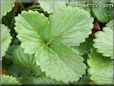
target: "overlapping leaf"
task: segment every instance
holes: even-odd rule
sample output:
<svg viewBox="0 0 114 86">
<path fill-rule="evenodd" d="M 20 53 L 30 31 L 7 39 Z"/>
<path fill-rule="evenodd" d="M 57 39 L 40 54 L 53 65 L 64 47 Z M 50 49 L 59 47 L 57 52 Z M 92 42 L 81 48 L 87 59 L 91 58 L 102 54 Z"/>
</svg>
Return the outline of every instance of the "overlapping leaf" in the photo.
<svg viewBox="0 0 114 86">
<path fill-rule="evenodd" d="M 106 7 L 106 4 L 110 2 L 110 0 L 70 0 L 68 4 L 68 5 L 73 7 L 77 7 L 77 6 L 86 10 L 89 12 L 90 12 L 90 9 L 93 13 L 95 18 L 96 16 L 97 20 L 103 23 L 105 23 L 109 21 L 112 17 L 112 13 L 111 6 L 110 4 L 108 9 L 108 7 Z"/>
<path fill-rule="evenodd" d="M 113 54 L 113 45 L 114 47 L 113 40 L 113 29 L 106 27 L 105 28 L 104 26 L 103 31 L 98 32 L 95 34 L 96 38 L 95 40 L 94 38 L 94 47 L 98 49 L 97 50 L 98 52 L 103 54 L 103 56 L 106 56 L 112 58 L 110 59 L 114 59 Z"/>
<path fill-rule="evenodd" d="M 0 19 L 3 15 L 4 17 L 7 13 L 7 12 L 11 11 L 13 6 L 14 6 L 14 0 L 2 0 L 1 3 L 2 3 L 1 6 L 1 16 Z"/>
<path fill-rule="evenodd" d="M 89 55 L 88 63 L 90 67 L 90 69 L 88 71 L 91 76 L 90 79 L 92 80 L 97 84 L 104 84 L 102 85 L 106 84 L 104 85 L 114 84 L 114 80 L 113 76 L 114 78 L 113 73 L 113 61 L 109 59 L 104 57 L 100 54 L 99 54 L 93 49 Z"/>
<path fill-rule="evenodd" d="M 59 8 L 66 7 L 66 5 L 68 1 L 69 0 L 38 0 L 38 2 L 39 2 L 41 7 L 46 11 L 49 13 L 51 13 L 55 10 Z"/>
<path fill-rule="evenodd" d="M 72 45 L 74 44 L 74 45 L 79 44 L 84 41 L 87 36 L 91 33 L 91 29 L 93 26 L 92 21 L 93 23 L 93 20 L 87 12 L 78 8 L 65 7 L 67 8 L 63 8 L 54 12 L 52 16 L 50 16 L 49 20 L 49 22 L 47 18 L 35 11 L 27 11 L 29 12 L 23 11 L 17 18 L 16 16 L 16 21 L 15 25 L 16 25 L 15 29 L 18 34 L 17 36 L 22 43 L 21 42 L 21 47 L 25 48 L 24 49 L 24 52 L 30 54 L 34 54 L 36 58 L 37 64 L 40 65 L 41 69 L 45 72 L 47 77 L 52 77 L 50 78 L 55 79 L 58 81 L 62 81 L 66 83 L 75 81 L 79 80 L 79 76 L 80 78 L 85 72 L 85 68 L 86 68 L 83 62 L 83 60 L 74 49 L 70 48 L 68 45 L 62 44 L 64 43 Z M 62 21 L 60 20 L 64 17 L 65 17 Z M 58 24 L 59 26 L 59 27 L 57 26 Z M 66 14 L 67 12 L 67 16 Z M 80 17 L 79 15 L 80 13 Z M 68 20 L 69 18 L 69 22 Z M 80 35 L 80 39 L 79 37 Z"/>
<path fill-rule="evenodd" d="M 20 84 L 18 80 L 14 77 L 7 75 L 2 75 L 0 76 L 1 80 L 1 84 L 4 85 L 19 85 Z"/>
<path fill-rule="evenodd" d="M 0 41 L 1 45 L 1 50 L 0 48 L 1 53 L 1 57 L 5 56 L 5 54 L 8 48 L 11 41 L 11 38 L 13 37 L 11 37 L 9 32 L 11 31 L 4 25 L 2 24 L 0 26 L 2 27 L 0 29 L 1 37 Z M 1 58 L 0 57 L 0 59 L 1 59 Z"/>
<path fill-rule="evenodd" d="M 110 4 L 109 7 L 106 7 L 106 3 L 107 4 L 111 1 L 109 0 L 93 0 L 93 4 L 97 5 L 96 6 L 95 8 L 93 5 L 92 10 L 93 11 L 95 16 L 98 20 L 99 21 L 103 23 L 109 22 L 109 21 L 112 17 L 112 10 L 108 8 L 110 8 Z"/>
<path fill-rule="evenodd" d="M 36 65 L 36 61 L 34 56 L 32 55 L 24 54 L 23 49 L 19 46 L 17 46 L 15 50 L 13 52 L 13 61 L 17 67 L 22 69 L 21 72 L 24 73 L 26 74 L 24 75 L 32 75 L 36 76 L 40 75 L 41 72 L 39 67 Z"/>
<path fill-rule="evenodd" d="M 111 14 L 112 11 L 111 10 L 106 8 L 107 7 L 96 7 L 92 8 L 92 9 L 94 13 L 94 14 L 99 21 L 104 23 L 109 21 L 112 17 L 112 12 Z"/>
<path fill-rule="evenodd" d="M 16 46 L 18 47 L 13 51 L 13 61 L 19 69 L 20 67 L 21 69 L 21 73 L 25 73 L 24 74 L 25 77 L 22 78 L 22 82 L 25 84 L 59 84 L 61 83 L 57 82 L 56 81 L 46 77 L 44 73 L 41 71 L 40 66 L 39 68 L 36 64 L 36 60 L 34 56 L 32 55 L 24 54 L 23 50 L 20 46 Z M 24 79 L 26 80 L 23 80 Z"/>
</svg>

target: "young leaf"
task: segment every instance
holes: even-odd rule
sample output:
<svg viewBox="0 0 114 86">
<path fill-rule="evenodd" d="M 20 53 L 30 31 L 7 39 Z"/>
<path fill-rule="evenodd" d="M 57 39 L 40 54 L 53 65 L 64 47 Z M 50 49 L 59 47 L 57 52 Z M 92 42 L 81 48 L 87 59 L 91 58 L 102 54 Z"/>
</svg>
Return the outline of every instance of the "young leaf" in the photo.
<svg viewBox="0 0 114 86">
<path fill-rule="evenodd" d="M 114 84 L 113 68 L 113 61 L 109 59 L 104 57 L 100 54 L 99 54 L 94 50 L 96 49 L 92 49 L 90 54 L 89 55 L 88 63 L 90 67 L 88 71 L 91 76 L 90 77 L 91 81 L 92 80 L 97 84 L 105 84 L 109 85 L 110 84 Z"/>
<path fill-rule="evenodd" d="M 20 84 L 18 80 L 14 77 L 7 75 L 2 75 L 0 76 L 1 80 L 1 85 L 19 85 Z"/>
<path fill-rule="evenodd" d="M 96 38 L 95 40 L 94 38 L 94 47 L 98 49 L 97 50 L 98 52 L 103 54 L 103 56 L 106 56 L 112 58 L 110 59 L 114 59 L 113 54 L 113 30 L 111 28 L 105 27 L 104 26 L 103 31 L 98 32 L 95 34 Z"/>
<path fill-rule="evenodd" d="M 2 27 L 0 29 L 1 37 L 0 41 L 1 45 L 1 50 L 0 48 L 1 53 L 1 57 L 6 56 L 5 55 L 5 54 L 9 46 L 9 45 L 11 42 L 12 36 L 11 38 L 10 31 L 7 26 L 6 26 L 2 24 L 0 26 Z M 0 58 L 0 60 L 1 59 L 3 58 Z"/>
<path fill-rule="evenodd" d="M 66 5 L 68 1 L 69 0 L 38 0 L 38 2 L 39 2 L 41 7 L 46 11 L 49 13 L 51 13 L 55 10 L 63 7 L 66 7 Z"/>
<path fill-rule="evenodd" d="M 14 0 L 2 0 L 1 3 L 2 3 L 1 6 L 1 17 L 6 15 L 7 13 L 7 12 L 11 11 L 13 6 L 14 6 Z"/>
<path fill-rule="evenodd" d="M 32 75 L 37 76 L 41 74 L 41 72 L 39 68 L 36 64 L 36 61 L 34 56 L 32 55 L 24 54 L 23 49 L 19 46 L 17 46 L 15 50 L 13 52 L 13 59 L 14 65 L 15 63 L 17 67 L 20 68 L 21 68 L 21 72 L 25 74 L 26 75 Z"/>
</svg>

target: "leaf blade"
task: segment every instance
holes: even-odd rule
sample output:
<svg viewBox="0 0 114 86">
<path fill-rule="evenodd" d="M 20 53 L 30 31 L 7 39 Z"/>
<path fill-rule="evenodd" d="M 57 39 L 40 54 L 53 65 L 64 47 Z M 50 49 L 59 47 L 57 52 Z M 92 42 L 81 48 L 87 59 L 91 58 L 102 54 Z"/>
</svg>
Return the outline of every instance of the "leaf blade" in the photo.
<svg viewBox="0 0 114 86">
<path fill-rule="evenodd" d="M 114 81 L 113 78 L 113 61 L 109 59 L 104 57 L 100 54 L 98 54 L 95 50 L 94 48 L 92 51 L 91 49 L 91 53 L 89 55 L 88 63 L 90 67 L 88 71 L 91 76 L 90 79 L 92 80 L 97 84 L 114 84 L 113 81 Z"/>
<path fill-rule="evenodd" d="M 32 55 L 25 54 L 23 48 L 22 48 L 19 46 L 18 46 L 14 49 L 13 54 L 13 61 L 16 66 L 20 69 L 20 68 L 23 70 L 19 71 L 23 74 L 24 73 L 26 75 L 39 76 L 41 73 L 41 71 L 38 65 L 36 64 L 35 57 Z"/>
<path fill-rule="evenodd" d="M 67 4 L 68 0 L 61 0 L 63 1 L 57 0 L 38 0 L 38 2 L 39 2 L 41 7 L 46 11 L 49 13 L 53 13 L 53 11 L 66 6 L 66 2 Z"/>
<path fill-rule="evenodd" d="M 113 30 L 111 28 L 105 27 L 103 29 L 103 33 L 102 31 L 98 32 L 95 34 L 96 38 L 97 39 L 92 40 L 94 41 L 94 47 L 98 49 L 97 50 L 98 52 L 103 54 L 103 56 L 106 56 L 112 58 L 110 59 L 114 59 L 113 54 Z"/>
<path fill-rule="evenodd" d="M 84 63 L 83 64 L 83 59 L 80 57 L 76 51 L 65 45 L 59 44 L 61 45 L 56 45 L 52 46 L 52 48 L 51 49 L 47 48 L 41 50 L 38 54 L 38 55 L 36 53 L 36 56 L 39 56 L 37 59 L 38 62 L 37 62 L 41 67 L 42 71 L 45 71 L 47 77 L 52 77 L 50 78 L 54 79 L 58 81 L 61 81 L 65 83 L 77 81 L 79 80 L 79 76 L 80 78 L 84 73 L 85 75 L 85 71 L 86 67 Z M 78 68 L 80 69 L 77 69 Z"/>
<path fill-rule="evenodd" d="M 44 41 L 40 39 L 42 38 L 42 39 L 46 37 L 45 31 L 41 31 L 44 30 L 46 28 L 48 28 L 49 24 L 47 20 L 44 16 L 45 15 L 40 15 L 38 12 L 34 11 L 29 10 L 31 11 L 26 12 L 28 11 L 23 11 L 19 16 L 15 18 L 16 22 L 15 25 L 16 25 L 15 29 L 17 33 L 19 33 L 17 36 L 22 43 L 21 42 L 21 47 L 24 48 L 24 52 L 27 53 L 32 54 L 36 53 L 34 52 L 39 50 L 39 46 L 40 47 L 44 46 L 41 44 L 45 44 L 42 42 Z M 31 21 L 29 21 L 30 19 Z M 24 30 L 23 28 L 24 26 Z M 32 17 L 32 20 L 31 19 Z M 39 20 L 41 21 L 38 21 Z"/>
<path fill-rule="evenodd" d="M 14 6 L 14 0 L 3 0 L 1 6 L 1 16 L 0 17 L 4 16 L 8 13 L 7 12 L 11 11 L 13 6 Z"/>
<path fill-rule="evenodd" d="M 50 16 L 50 22 L 51 26 L 50 24 L 51 29 L 49 33 L 50 33 L 50 37 L 55 37 L 59 36 L 59 40 L 61 36 L 61 39 L 64 43 L 69 44 L 72 46 L 74 46 L 78 45 L 86 40 L 84 39 L 87 38 L 91 32 L 91 30 L 93 26 L 93 19 L 94 18 L 90 17 L 89 13 L 82 9 L 80 9 L 76 7 L 74 8 L 70 7 L 66 7 L 54 12 L 52 16 Z M 80 35 L 80 39 L 79 37 Z"/>
<path fill-rule="evenodd" d="M 11 42 L 12 36 L 11 38 L 10 31 L 7 26 L 6 26 L 2 24 L 0 25 L 1 27 L 1 31 L 0 29 L 1 37 L 0 41 L 1 45 L 1 50 L 0 48 L 1 53 L 1 57 L 6 56 L 5 55 L 5 54 L 9 46 L 9 45 Z M 0 58 L 0 60 L 1 59 L 3 58 Z"/>
</svg>

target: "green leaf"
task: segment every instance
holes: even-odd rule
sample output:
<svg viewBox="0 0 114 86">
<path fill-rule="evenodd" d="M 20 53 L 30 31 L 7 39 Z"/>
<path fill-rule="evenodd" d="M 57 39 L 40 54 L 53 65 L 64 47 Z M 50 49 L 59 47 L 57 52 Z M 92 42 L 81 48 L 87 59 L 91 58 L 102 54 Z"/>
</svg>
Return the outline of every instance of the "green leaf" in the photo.
<svg viewBox="0 0 114 86">
<path fill-rule="evenodd" d="M 90 13 L 92 10 L 93 12 L 93 13 L 98 20 L 103 23 L 105 23 L 109 21 L 111 18 L 112 20 L 112 12 L 111 14 L 112 10 L 111 9 L 107 7 L 106 6 L 107 2 L 108 3 L 111 1 L 109 0 L 69 0 L 69 1 L 68 5 L 73 7 L 77 7 L 77 6 L 84 9 Z M 111 7 L 109 4 L 108 4 L 109 6 L 110 7 Z"/>
<path fill-rule="evenodd" d="M 2 27 L 0 29 L 1 37 L 0 41 L 1 45 L 1 50 L 0 48 L 1 53 L 1 57 L 6 56 L 5 55 L 10 43 L 11 43 L 11 40 L 12 38 L 10 34 L 10 30 L 8 29 L 9 28 L 2 24 L 0 26 Z M 0 60 L 1 59 L 3 58 L 0 58 Z"/>
<path fill-rule="evenodd" d="M 17 36 L 18 38 L 21 42 L 21 47 L 24 48 L 24 52 L 30 54 L 34 54 L 36 58 L 37 64 L 40 65 L 42 71 L 46 73 L 46 76 L 56 80 L 59 81 L 61 81 L 65 83 L 72 82 L 80 80 L 79 79 L 85 72 L 86 67 L 83 61 L 82 57 L 80 57 L 76 51 L 67 45 L 63 44 L 64 43 L 73 45 L 79 44 L 84 41 L 85 41 L 85 38 L 87 38 L 91 32 L 91 28 L 93 27 L 92 21 L 93 23 L 93 18 L 90 17 L 87 12 L 78 8 L 77 8 L 65 7 L 67 8 L 63 8 L 54 12 L 52 16 L 50 16 L 49 20 L 49 22 L 47 18 L 35 11 L 27 11 L 29 12 L 24 11 L 17 17 L 16 18 L 15 29 L 18 34 Z M 60 20 L 63 18 L 64 18 L 62 21 Z M 57 26 L 58 24 L 59 26 L 59 27 Z M 73 44 L 70 43 L 74 42 L 73 43 Z M 79 16 L 80 13 L 80 18 Z M 69 18 L 69 22 L 68 20 Z"/>
<path fill-rule="evenodd" d="M 104 54 L 102 55 L 104 56 L 111 57 L 109 58 L 114 59 L 113 54 L 113 45 L 114 47 L 113 42 L 113 30 L 111 28 L 105 27 L 104 26 L 103 31 L 100 31 L 95 34 L 96 38 L 95 40 L 94 38 L 94 47 L 97 48 L 97 52 Z"/>
<path fill-rule="evenodd" d="M 102 85 L 106 84 L 104 85 L 108 84 L 107 85 L 111 84 L 109 85 L 114 84 L 113 69 L 113 61 L 109 59 L 104 57 L 100 54 L 99 54 L 94 50 L 96 49 L 92 49 L 90 54 L 89 55 L 88 63 L 90 67 L 88 71 L 91 76 L 90 77 L 91 81 L 92 80 L 97 84 L 104 84 Z"/>
<path fill-rule="evenodd" d="M 110 12 L 113 12 L 109 9 L 105 7 L 93 7 L 92 9 L 94 13 L 94 14 L 99 21 L 103 23 L 109 22 L 110 19 L 112 19 L 112 13 Z"/>
<path fill-rule="evenodd" d="M 22 76 L 26 76 L 22 78 L 22 77 L 21 78 L 23 79 L 21 80 L 23 84 L 60 84 L 60 82 L 58 82 L 49 78 L 47 78 L 41 70 L 40 67 L 39 68 L 36 64 L 36 60 L 34 56 L 32 55 L 24 54 L 23 50 L 20 46 L 16 46 L 18 47 L 13 51 L 13 57 L 14 55 L 13 60 L 13 61 L 16 65 L 16 66 L 22 70 L 19 71 L 22 71 L 20 72 L 25 74 L 23 75 Z"/>
<path fill-rule="evenodd" d="M 52 79 L 56 79 L 58 81 L 63 81 L 65 83 L 77 81 L 79 80 L 79 76 L 80 78 L 84 73 L 85 75 L 85 70 L 86 68 L 83 62 L 83 60 L 78 54 L 75 50 L 65 45 L 55 42 L 51 47 L 51 48 L 46 47 L 39 51 L 40 52 L 35 55 L 38 56 L 37 60 L 39 65 L 41 66 L 42 71 L 45 71 L 47 77 L 51 77 Z"/>
<path fill-rule="evenodd" d="M 76 46 L 74 47 L 78 52 L 79 50 L 80 55 L 85 55 L 83 54 L 90 52 L 88 51 L 92 48 L 93 42 L 93 37 L 91 35 L 90 37 L 86 39 L 87 40 L 79 45 L 81 46 Z"/>
<path fill-rule="evenodd" d="M 24 48 L 24 52 L 29 54 L 33 54 L 37 51 L 39 51 L 39 50 L 43 45 L 44 47 L 44 42 L 43 42 L 46 37 L 48 33 L 48 32 L 45 31 L 48 30 L 49 24 L 48 19 L 46 17 L 45 18 L 43 14 L 39 14 L 39 13 L 35 11 L 31 11 L 31 10 L 27 12 L 26 11 L 22 11 L 21 15 L 20 15 L 14 19 L 16 20 L 15 27 L 16 25 L 15 29 L 18 34 L 17 36 L 18 38 L 22 43 L 21 42 L 21 47 Z"/>
<path fill-rule="evenodd" d="M 63 7 L 66 7 L 66 5 L 68 1 L 69 0 L 38 0 L 38 2 L 39 2 L 41 7 L 46 11 L 49 13 L 51 13 L 55 10 Z"/>
<path fill-rule="evenodd" d="M 14 6 L 14 0 L 2 0 L 1 4 L 2 2 L 1 7 L 1 17 L 6 15 L 8 11 L 9 13 L 11 11 L 13 6 Z"/>
<path fill-rule="evenodd" d="M 32 75 L 37 76 L 41 74 L 40 68 L 36 65 L 36 61 L 34 56 L 32 55 L 25 54 L 23 50 L 20 46 L 17 46 L 13 52 L 13 61 L 15 65 L 19 68 L 21 68 L 21 72 L 25 74 L 26 75 Z"/>
<path fill-rule="evenodd" d="M 90 17 L 90 14 L 84 10 L 82 9 L 80 9 L 76 7 L 74 8 L 70 7 L 66 7 L 54 12 L 53 15 L 51 15 L 49 19 L 50 19 L 50 25 L 51 29 L 50 27 L 51 30 L 49 31 L 50 39 L 52 38 L 50 37 L 56 37 L 57 40 L 57 36 L 60 40 L 60 37 L 63 42 L 64 43 L 68 44 L 72 46 L 77 46 L 81 43 L 85 41 L 85 37 L 86 39 L 89 35 L 90 33 L 91 35 L 91 30 L 93 27 L 93 19 L 94 18 Z"/>
<path fill-rule="evenodd" d="M 19 85 L 20 84 L 18 80 L 14 77 L 7 75 L 2 75 L 0 76 L 1 80 L 1 84 L 4 85 Z"/>
</svg>

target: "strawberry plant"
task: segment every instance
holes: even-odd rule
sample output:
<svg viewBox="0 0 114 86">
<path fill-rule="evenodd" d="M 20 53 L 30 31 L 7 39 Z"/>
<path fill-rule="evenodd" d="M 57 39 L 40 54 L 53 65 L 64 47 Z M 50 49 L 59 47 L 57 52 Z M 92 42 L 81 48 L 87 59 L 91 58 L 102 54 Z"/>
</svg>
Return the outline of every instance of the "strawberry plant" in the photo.
<svg viewBox="0 0 114 86">
<path fill-rule="evenodd" d="M 1 7 L 1 26 L 0 30 L 1 36 L 0 43 L 1 41 L 1 55 L 0 59 L 1 65 L 1 73 L 0 71 L 1 83 L 3 85 L 31 85 L 29 84 L 36 85 L 105 85 L 103 84 L 109 85 L 114 85 L 113 66 L 113 62 L 114 58 L 113 53 L 113 28 L 114 30 L 113 21 L 114 23 L 113 14 L 113 0 L 101 0 L 100 2 L 97 0 L 32 0 L 34 1 L 28 0 L 29 1 L 23 0 L 3 0 Z"/>
</svg>

